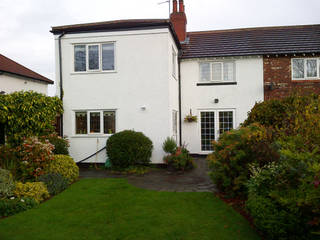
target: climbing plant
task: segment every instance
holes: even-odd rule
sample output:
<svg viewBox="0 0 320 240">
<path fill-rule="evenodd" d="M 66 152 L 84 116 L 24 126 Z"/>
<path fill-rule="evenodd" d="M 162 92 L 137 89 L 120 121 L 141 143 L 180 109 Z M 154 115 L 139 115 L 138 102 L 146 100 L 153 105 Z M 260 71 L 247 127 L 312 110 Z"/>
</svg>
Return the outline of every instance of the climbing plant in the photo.
<svg viewBox="0 0 320 240">
<path fill-rule="evenodd" d="M 16 145 L 22 142 L 23 138 L 34 136 L 39 136 L 53 132 L 54 130 L 53 124 L 57 115 L 63 112 L 63 108 L 62 101 L 57 97 L 49 97 L 45 95 L 31 91 L 24 92 L 24 91 L 3 95 L 0 95 L 0 123 L 5 124 L 6 135 L 8 143 Z"/>
</svg>

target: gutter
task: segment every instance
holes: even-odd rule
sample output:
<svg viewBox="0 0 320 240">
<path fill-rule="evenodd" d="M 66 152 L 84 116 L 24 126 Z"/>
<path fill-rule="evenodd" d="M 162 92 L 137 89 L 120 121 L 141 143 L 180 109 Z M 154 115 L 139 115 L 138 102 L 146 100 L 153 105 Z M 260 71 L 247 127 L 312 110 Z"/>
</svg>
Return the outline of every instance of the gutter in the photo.
<svg viewBox="0 0 320 240">
<path fill-rule="evenodd" d="M 180 50 L 179 49 L 178 66 L 178 87 L 179 93 L 178 91 L 179 103 L 179 145 L 181 148 L 182 144 L 182 125 L 181 127 L 182 121 L 181 104 L 181 68 L 180 66 L 181 62 L 180 58 L 182 54 L 182 51 Z"/>
<path fill-rule="evenodd" d="M 63 103 L 63 85 L 62 62 L 62 56 L 61 43 L 61 39 L 65 34 L 65 32 L 63 32 L 58 38 L 59 56 L 59 69 L 60 87 L 60 98 Z M 63 137 L 63 112 L 60 117 L 60 136 Z"/>
</svg>

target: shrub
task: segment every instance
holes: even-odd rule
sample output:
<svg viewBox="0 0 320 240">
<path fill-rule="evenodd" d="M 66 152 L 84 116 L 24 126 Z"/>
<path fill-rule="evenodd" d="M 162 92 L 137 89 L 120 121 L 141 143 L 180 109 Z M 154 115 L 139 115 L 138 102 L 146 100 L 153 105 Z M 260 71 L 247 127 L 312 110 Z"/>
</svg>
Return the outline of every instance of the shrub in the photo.
<svg viewBox="0 0 320 240">
<path fill-rule="evenodd" d="M 183 171 L 188 170 L 193 168 L 194 166 L 193 158 L 189 155 L 189 151 L 184 147 L 178 147 L 175 153 L 165 157 L 165 161 L 168 165 L 169 168 L 173 168 L 175 170 L 181 170 Z"/>
<path fill-rule="evenodd" d="M 22 180 L 34 180 L 41 175 L 45 174 L 45 170 L 53 159 L 53 153 L 52 155 L 53 145 L 47 141 L 44 143 L 39 141 L 37 137 L 30 137 L 25 140 L 21 146 L 17 147 L 17 151 L 19 152 L 19 159 L 20 161 L 19 168 Z"/>
<path fill-rule="evenodd" d="M 273 163 L 260 168 L 252 167 L 252 175 L 247 185 L 249 194 L 247 203 L 246 204 L 247 208 L 254 219 L 255 226 L 271 239 L 317 239 L 313 233 L 320 233 L 320 190 L 319 186 L 320 172 L 320 156 L 316 151 L 312 153 L 296 151 L 281 147 L 280 154 L 280 161 L 277 163 Z M 286 143 L 287 147 L 291 143 Z"/>
<path fill-rule="evenodd" d="M 3 95 L 0 96 L 0 122 L 5 123 L 7 140 L 10 144 L 19 145 L 25 137 L 38 136 L 44 135 L 54 131 L 54 127 L 52 123 L 54 122 L 57 114 L 63 112 L 62 101 L 57 97 L 49 97 L 43 94 L 30 91 L 26 92 L 21 91 Z"/>
<path fill-rule="evenodd" d="M 173 138 L 167 137 L 162 146 L 164 152 L 166 152 L 168 154 L 174 154 L 176 152 L 177 146 L 176 142 Z"/>
<path fill-rule="evenodd" d="M 262 166 L 270 162 L 275 161 L 279 158 L 276 147 L 271 144 L 274 138 L 272 129 L 266 128 L 258 124 L 254 124 L 247 127 L 242 127 L 237 130 L 232 130 L 221 135 L 219 141 L 213 143 L 214 152 L 208 155 L 208 159 L 211 170 L 210 174 L 214 183 L 215 183 L 220 190 L 231 197 L 246 197 L 247 193 L 246 183 L 249 178 L 249 163 L 255 163 L 259 166 Z"/>
<path fill-rule="evenodd" d="M 56 173 L 51 173 L 47 174 L 40 176 L 38 180 L 45 183 L 46 186 L 50 195 L 52 196 L 57 194 L 61 192 L 67 188 L 69 183 L 68 184 L 68 180 L 60 174 Z"/>
<path fill-rule="evenodd" d="M 10 216 L 23 211 L 36 207 L 38 204 L 34 199 L 26 198 L 14 198 L 10 199 L 0 199 L 0 217 L 5 217 Z"/>
<path fill-rule="evenodd" d="M 33 199 L 38 203 L 50 197 L 48 190 L 43 182 L 30 182 L 24 183 L 18 182 L 15 187 L 14 194 L 16 197 L 21 198 L 29 198 Z"/>
<path fill-rule="evenodd" d="M 0 167 L 0 199 L 3 198 L 7 198 L 12 196 L 13 194 L 14 186 L 15 188 L 14 182 L 10 173 L 8 170 L 2 169 Z"/>
<path fill-rule="evenodd" d="M 107 154 L 113 167 L 126 168 L 130 166 L 137 165 L 141 164 L 141 165 L 150 163 L 150 159 L 152 154 L 153 145 L 151 140 L 142 133 L 141 132 L 137 132 L 130 130 L 126 130 L 115 134 L 110 137 L 107 142 Z"/>
<path fill-rule="evenodd" d="M 19 167 L 16 149 L 11 147 L 7 145 L 3 145 L 1 146 L 0 147 L 0 168 L 9 170 L 13 175 L 15 177 Z"/>
<path fill-rule="evenodd" d="M 66 178 L 70 184 L 76 180 L 78 180 L 77 179 L 79 175 L 79 168 L 71 157 L 66 155 L 54 155 L 54 159 L 50 163 L 46 172 L 59 174 Z"/>
<path fill-rule="evenodd" d="M 65 138 L 63 138 L 59 136 L 55 133 L 45 136 L 42 136 L 41 139 L 43 140 L 47 140 L 54 146 L 53 153 L 57 155 L 61 154 L 62 155 L 69 155 L 69 149 L 68 151 L 69 145 L 69 141 Z"/>
</svg>

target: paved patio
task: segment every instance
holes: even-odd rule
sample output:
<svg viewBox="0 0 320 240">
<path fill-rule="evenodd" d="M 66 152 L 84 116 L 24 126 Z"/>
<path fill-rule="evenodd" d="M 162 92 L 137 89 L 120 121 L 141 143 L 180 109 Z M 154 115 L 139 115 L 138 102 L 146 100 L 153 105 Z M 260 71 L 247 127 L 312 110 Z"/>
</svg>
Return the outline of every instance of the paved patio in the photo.
<svg viewBox="0 0 320 240">
<path fill-rule="evenodd" d="M 106 170 L 84 169 L 80 169 L 80 178 L 127 178 L 129 183 L 133 185 L 141 188 L 160 191 L 181 192 L 213 192 L 217 191 L 208 174 L 208 168 L 206 160 L 203 158 L 196 158 L 195 163 L 197 167 L 190 171 L 186 172 L 172 172 L 165 169 L 152 169 L 144 175 L 124 175 L 114 174 L 110 171 Z"/>
</svg>

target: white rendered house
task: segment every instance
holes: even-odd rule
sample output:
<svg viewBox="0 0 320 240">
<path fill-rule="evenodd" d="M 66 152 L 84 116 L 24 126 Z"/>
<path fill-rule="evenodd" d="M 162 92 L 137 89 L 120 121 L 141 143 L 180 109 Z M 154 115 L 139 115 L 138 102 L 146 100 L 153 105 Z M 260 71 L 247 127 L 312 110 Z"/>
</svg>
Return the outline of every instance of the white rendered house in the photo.
<svg viewBox="0 0 320 240">
<path fill-rule="evenodd" d="M 10 59 L 0 54 L 0 94 L 6 94 L 11 93 L 17 91 L 30 91 L 30 90 L 47 95 L 48 91 L 48 84 L 52 84 L 55 83 L 51 80 L 33 71 Z"/>
<path fill-rule="evenodd" d="M 296 58 L 296 53 L 320 56 L 320 45 L 315 31 L 320 34 L 319 24 L 315 26 L 241 29 L 200 32 L 186 32 L 187 19 L 184 10 L 183 0 L 173 0 L 173 12 L 169 19 L 124 20 L 53 27 L 51 32 L 55 35 L 56 57 L 57 94 L 63 99 L 64 111 L 61 134 L 67 136 L 70 141 L 70 155 L 78 162 L 86 159 L 85 163 L 92 162 L 106 162 L 106 151 L 100 151 L 106 144 L 107 139 L 116 132 L 128 129 L 142 132 L 152 140 L 154 147 L 151 163 L 162 163 L 164 154 L 162 144 L 167 137 L 174 137 L 179 145 L 185 143 L 192 154 L 207 154 L 212 151 L 211 140 L 217 140 L 222 133 L 238 126 L 246 119 L 247 115 L 256 102 L 263 101 L 266 95 L 270 96 L 285 89 L 272 90 L 270 81 L 278 81 L 279 75 L 290 72 L 293 76 L 299 74 L 302 60 L 296 60 L 292 66 L 284 62 L 290 62 L 291 56 Z M 191 113 L 198 118 L 198 122 L 185 122 L 184 118 Z M 301 39 L 301 34 L 315 40 L 313 44 L 306 45 Z M 320 58 L 304 61 L 317 62 L 320 67 Z M 315 83 L 320 80 L 320 68 L 314 71 L 319 78 Z M 284 75 L 290 84 L 298 84 Z M 306 73 L 312 65 L 306 65 Z"/>
</svg>

